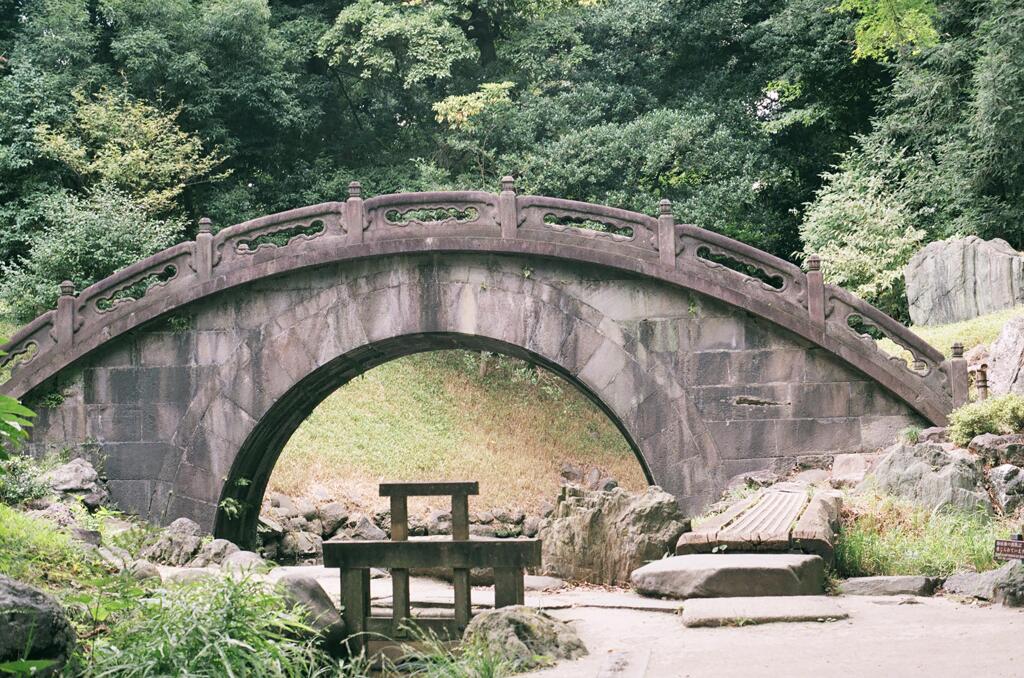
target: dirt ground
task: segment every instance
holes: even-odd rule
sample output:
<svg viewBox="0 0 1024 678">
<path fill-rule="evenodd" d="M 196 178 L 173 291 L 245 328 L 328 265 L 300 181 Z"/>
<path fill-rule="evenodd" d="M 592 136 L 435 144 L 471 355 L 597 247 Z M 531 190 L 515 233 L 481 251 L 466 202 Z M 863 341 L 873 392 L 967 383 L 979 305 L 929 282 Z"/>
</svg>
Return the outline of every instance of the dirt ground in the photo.
<svg viewBox="0 0 1024 678">
<path fill-rule="evenodd" d="M 632 678 L 705 677 L 722 678 L 867 676 L 893 678 L 924 676 L 930 677 L 1024 677 L 1024 661 L 1019 654 L 1024 633 L 1024 610 L 966 604 L 942 598 L 843 597 L 836 599 L 851 618 L 827 623 L 784 623 L 722 628 L 686 628 L 678 615 L 664 612 L 583 607 L 548 610 L 554 617 L 573 622 L 591 654 L 586 658 L 527 675 L 539 678 Z"/>
</svg>

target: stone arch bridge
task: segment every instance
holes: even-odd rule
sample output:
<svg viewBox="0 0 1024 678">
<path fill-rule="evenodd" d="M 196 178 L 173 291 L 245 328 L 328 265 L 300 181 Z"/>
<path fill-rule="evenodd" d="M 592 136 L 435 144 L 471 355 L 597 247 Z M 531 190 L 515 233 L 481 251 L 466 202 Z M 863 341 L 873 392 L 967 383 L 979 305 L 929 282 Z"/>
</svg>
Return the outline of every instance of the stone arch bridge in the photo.
<svg viewBox="0 0 1024 678">
<path fill-rule="evenodd" d="M 395 194 L 363 199 L 355 182 L 346 201 L 320 204 L 251 220 L 212 233 L 209 220 L 201 220 L 196 241 L 178 244 L 76 293 L 65 283 L 57 307 L 30 322 L 4 348 L 9 376 L 1 391 L 36 404 L 40 412 L 32 437 L 33 451 L 91 443 L 101 454 L 111 490 L 120 507 L 161 523 L 185 515 L 225 537 L 244 541 L 254 528 L 258 507 L 278 454 L 301 421 L 332 391 L 362 372 L 401 355 L 457 346 L 524 357 L 563 375 L 601 407 L 626 437 L 649 480 L 675 494 L 685 510 L 696 511 L 716 497 L 731 476 L 749 470 L 790 465 L 802 456 L 873 450 L 909 424 L 940 423 L 967 392 L 963 358 L 948 359 L 888 316 L 841 289 L 823 283 L 817 260 L 810 258 L 807 270 L 705 229 L 675 223 L 666 200 L 658 217 L 562 199 L 518 194 L 507 177 L 501 191 Z M 891 338 L 914 356 L 911 363 L 882 354 L 863 332 L 866 325 Z"/>
</svg>

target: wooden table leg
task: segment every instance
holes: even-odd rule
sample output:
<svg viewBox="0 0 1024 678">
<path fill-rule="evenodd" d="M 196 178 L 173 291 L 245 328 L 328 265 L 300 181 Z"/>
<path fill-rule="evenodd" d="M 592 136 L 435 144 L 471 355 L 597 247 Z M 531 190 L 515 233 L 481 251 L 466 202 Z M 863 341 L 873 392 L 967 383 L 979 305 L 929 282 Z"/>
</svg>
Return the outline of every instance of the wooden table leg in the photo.
<svg viewBox="0 0 1024 678">
<path fill-rule="evenodd" d="M 355 656 L 359 654 L 364 650 L 367 639 L 364 634 L 366 630 L 366 619 L 369 615 L 369 570 L 342 568 L 341 573 L 341 600 L 343 607 L 343 618 L 345 622 L 348 635 L 347 643 L 351 654 Z"/>
<path fill-rule="evenodd" d="M 470 571 L 466 569 L 453 569 L 454 600 L 454 616 L 457 624 L 462 628 L 468 625 L 471 615 L 471 598 Z M 468 495 L 452 495 L 452 535 L 454 540 L 462 541 L 469 540 Z"/>
<path fill-rule="evenodd" d="M 397 636 L 404 636 L 400 626 L 411 616 L 411 608 L 408 570 L 394 568 L 391 572 L 392 580 L 392 590 L 393 623 Z M 391 541 L 408 541 L 408 513 L 407 496 L 392 496 L 390 501 L 391 507 Z"/>
<path fill-rule="evenodd" d="M 494 568 L 495 594 L 495 608 L 523 604 L 522 597 L 522 570 L 518 568 Z"/>
</svg>

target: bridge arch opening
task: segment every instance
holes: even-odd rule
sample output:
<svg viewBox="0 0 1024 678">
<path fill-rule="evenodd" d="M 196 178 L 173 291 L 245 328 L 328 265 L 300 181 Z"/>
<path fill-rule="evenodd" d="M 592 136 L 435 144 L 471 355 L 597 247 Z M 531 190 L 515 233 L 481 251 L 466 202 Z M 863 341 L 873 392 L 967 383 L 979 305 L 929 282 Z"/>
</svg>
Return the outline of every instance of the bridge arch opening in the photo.
<svg viewBox="0 0 1024 678">
<path fill-rule="evenodd" d="M 357 348 L 324 365 L 300 380 L 270 407 L 242 445 L 224 485 L 215 520 L 214 531 L 217 536 L 241 543 L 253 543 L 259 511 L 271 479 L 282 453 L 303 422 L 330 396 L 353 380 L 386 363 L 412 355 L 440 351 L 465 351 L 511 357 L 540 368 L 558 377 L 558 381 L 582 394 L 619 433 L 624 444 L 632 453 L 644 482 L 654 484 L 654 477 L 634 436 L 613 409 L 566 367 L 522 347 L 485 336 L 447 332 L 429 332 L 393 337 Z M 460 454 L 459 450 L 452 450 L 453 455 Z"/>
</svg>

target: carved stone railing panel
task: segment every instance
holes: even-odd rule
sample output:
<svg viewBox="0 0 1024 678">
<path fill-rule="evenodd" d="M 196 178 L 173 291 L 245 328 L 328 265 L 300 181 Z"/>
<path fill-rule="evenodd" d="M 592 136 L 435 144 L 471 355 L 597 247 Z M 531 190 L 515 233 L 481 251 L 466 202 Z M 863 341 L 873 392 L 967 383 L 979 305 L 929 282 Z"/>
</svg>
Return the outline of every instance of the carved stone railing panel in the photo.
<svg viewBox="0 0 1024 678">
<path fill-rule="evenodd" d="M 734 275 L 744 285 L 752 285 L 761 290 L 775 293 L 802 308 L 807 309 L 807 285 L 806 276 L 802 270 L 793 264 L 750 246 L 727 237 L 692 225 L 677 226 L 677 256 L 691 257 L 709 269 L 722 272 L 727 276 Z"/>
<path fill-rule="evenodd" d="M 288 211 L 244 222 L 222 230 L 214 236 L 211 266 L 215 268 L 226 260 L 237 261 L 251 261 L 255 254 L 265 256 L 272 250 L 306 246 L 318 239 L 342 235 L 342 223 L 341 216 L 345 203 L 331 202 Z"/>
<path fill-rule="evenodd" d="M 75 332 L 81 331 L 84 326 L 91 323 L 104 323 L 104 316 L 136 303 L 148 296 L 180 286 L 191 272 L 192 243 L 181 243 L 135 264 L 85 289 L 76 299 L 73 326 Z"/>
<path fill-rule="evenodd" d="M 54 334 L 54 321 L 56 313 L 51 310 L 39 316 L 15 334 L 3 348 L 7 355 L 0 356 L 0 379 L 5 379 L 7 375 L 15 376 L 22 368 L 43 356 L 43 358 L 57 346 L 57 338 Z"/>
<path fill-rule="evenodd" d="M 497 234 L 500 230 L 498 214 L 498 197 L 490 193 L 473 191 L 381 195 L 364 201 L 365 226 L 368 240 L 424 235 Z"/>
<path fill-rule="evenodd" d="M 650 255 L 656 255 L 658 251 L 658 222 L 654 217 L 616 208 L 569 200 L 530 195 L 517 198 L 518 228 L 549 240 L 558 238 L 580 245 L 586 245 L 587 239 L 596 243 L 604 243 Z"/>
<path fill-rule="evenodd" d="M 945 360 L 944 355 L 904 326 L 868 303 L 846 291 L 827 284 L 825 313 L 830 331 L 847 334 L 861 342 L 864 346 L 882 356 L 908 374 L 926 380 L 944 384 L 946 379 L 940 368 Z M 888 338 L 912 356 L 909 362 L 901 356 L 888 354 L 878 347 L 877 338 Z"/>
</svg>

